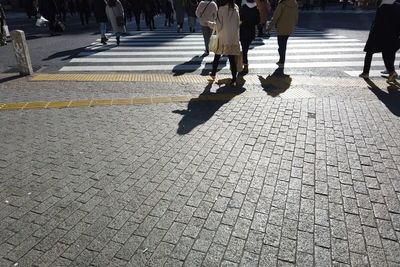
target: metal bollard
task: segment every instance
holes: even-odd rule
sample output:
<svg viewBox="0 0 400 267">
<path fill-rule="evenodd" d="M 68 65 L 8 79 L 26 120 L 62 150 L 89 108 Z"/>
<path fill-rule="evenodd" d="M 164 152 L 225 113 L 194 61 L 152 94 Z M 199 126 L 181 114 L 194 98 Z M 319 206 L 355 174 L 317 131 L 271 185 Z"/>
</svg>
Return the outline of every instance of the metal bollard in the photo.
<svg viewBox="0 0 400 267">
<path fill-rule="evenodd" d="M 31 60 L 27 44 L 24 31 L 18 30 L 15 30 L 11 31 L 11 37 L 17 62 L 18 68 L 21 75 L 29 75 L 33 74 L 32 63 L 31 65 Z"/>
</svg>

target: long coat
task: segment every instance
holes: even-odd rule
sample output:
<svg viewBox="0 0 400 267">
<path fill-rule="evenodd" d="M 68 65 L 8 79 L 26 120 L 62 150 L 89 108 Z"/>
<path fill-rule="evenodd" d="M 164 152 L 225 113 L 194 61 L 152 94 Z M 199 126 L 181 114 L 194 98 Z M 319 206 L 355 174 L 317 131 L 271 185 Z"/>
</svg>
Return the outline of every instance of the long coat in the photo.
<svg viewBox="0 0 400 267">
<path fill-rule="evenodd" d="M 93 10 L 95 18 L 97 23 L 104 23 L 108 21 L 106 11 L 106 4 L 104 0 L 94 0 Z"/>
<path fill-rule="evenodd" d="M 118 26 L 117 24 L 117 20 L 116 18 L 120 16 L 124 16 L 124 12 L 122 4 L 117 0 L 116 4 L 114 7 L 110 7 L 108 4 L 106 7 L 106 13 L 108 18 L 111 23 L 113 30 L 114 33 L 122 33 L 126 32 L 125 24 L 124 26 Z"/>
<path fill-rule="evenodd" d="M 189 17 L 196 17 L 196 11 L 198 4 L 197 0 L 188 0 L 187 12 Z"/>
<path fill-rule="evenodd" d="M 239 30 L 239 23 L 240 25 L 239 16 L 239 9 L 236 3 L 233 9 L 226 5 L 220 7 L 217 14 L 217 18 L 216 22 L 211 22 L 209 23 L 212 28 L 217 31 L 218 35 L 218 48 L 215 54 L 224 55 L 240 55 Z"/>
<path fill-rule="evenodd" d="M 275 26 L 277 35 L 289 35 L 293 34 L 295 30 L 295 26 L 297 25 L 298 21 L 298 5 L 296 0 L 281 0 L 278 5 L 273 15 L 272 21 L 268 26 L 268 30 L 271 30 L 272 27 Z"/>
<path fill-rule="evenodd" d="M 51 0 L 39 0 L 39 10 L 42 16 L 45 18 L 50 21 L 54 21 L 56 16 L 57 10 L 56 6 L 55 5 L 55 1 Z"/>
<path fill-rule="evenodd" d="M 173 0 L 173 5 L 176 15 L 177 23 L 179 24 L 184 22 L 185 10 L 185 9 L 182 5 L 182 0 Z"/>
<path fill-rule="evenodd" d="M 400 4 L 394 4 L 390 5 L 384 4 L 379 7 L 376 12 L 375 18 L 370 31 L 369 36 L 364 49 L 365 52 L 376 53 L 382 52 L 384 50 L 395 51 L 399 49 L 400 43 L 399 39 L 400 31 L 400 20 L 398 19 L 400 16 Z"/>
<path fill-rule="evenodd" d="M 255 30 L 256 25 L 258 25 L 260 21 L 260 17 L 259 10 L 256 8 L 258 7 L 250 8 L 246 5 L 245 5 L 240 8 L 240 19 L 242 22 L 240 26 L 240 39 L 243 40 L 254 40 L 256 31 Z"/>
<path fill-rule="evenodd" d="M 131 5 L 132 9 L 132 11 L 136 14 L 140 14 L 142 12 L 143 8 L 143 0 L 128 0 Z"/>
</svg>

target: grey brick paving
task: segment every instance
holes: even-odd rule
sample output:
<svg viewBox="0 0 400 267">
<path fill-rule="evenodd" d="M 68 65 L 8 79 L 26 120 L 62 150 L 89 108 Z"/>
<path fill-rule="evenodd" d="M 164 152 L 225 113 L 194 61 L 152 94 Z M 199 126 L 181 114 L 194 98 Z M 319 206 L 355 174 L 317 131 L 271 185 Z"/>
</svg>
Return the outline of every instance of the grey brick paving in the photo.
<svg viewBox="0 0 400 267">
<path fill-rule="evenodd" d="M 236 97 L 228 102 L 198 102 L 151 105 L 0 112 L 0 266 L 91 266 L 354 266 L 400 266 L 400 121 L 396 109 L 386 106 L 368 92 L 352 92 L 358 98 L 345 98 L 338 93 L 333 98 L 324 87 L 318 96 L 317 90 L 309 88 L 317 98 L 284 99 L 279 97 L 251 98 Z M 121 92 L 104 92 L 103 96 L 120 95 L 130 90 L 125 85 Z M 18 99 L 7 90 L 3 93 L 8 100 Z M 79 84 L 72 95 L 85 95 Z M 199 89 L 197 85 L 187 91 L 195 94 Z M 255 85 L 249 86 L 248 91 L 257 90 Z M 171 95 L 180 93 L 175 87 Z M 58 91 L 56 96 L 62 96 L 64 92 Z"/>
</svg>

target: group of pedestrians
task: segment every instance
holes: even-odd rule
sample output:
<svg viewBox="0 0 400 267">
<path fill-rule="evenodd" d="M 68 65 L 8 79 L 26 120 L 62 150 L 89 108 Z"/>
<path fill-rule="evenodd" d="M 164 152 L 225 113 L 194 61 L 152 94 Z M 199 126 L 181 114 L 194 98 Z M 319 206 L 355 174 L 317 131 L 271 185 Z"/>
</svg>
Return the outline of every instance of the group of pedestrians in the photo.
<svg viewBox="0 0 400 267">
<path fill-rule="evenodd" d="M 209 28 L 216 32 L 217 45 L 214 51 L 215 54 L 210 75 L 211 79 L 215 79 L 221 55 L 228 56 L 232 78 L 230 84 L 232 86 L 236 86 L 236 82 L 238 70 L 245 74 L 249 71 L 248 58 L 248 53 L 250 46 L 256 35 L 256 26 L 265 24 L 266 15 L 263 6 L 262 0 L 242 0 L 239 8 L 234 0 L 221 0 L 219 9 L 212 0 L 203 0 L 200 4 L 197 11 L 201 23 L 206 49 L 206 55 L 208 51 L 211 34 Z M 281 0 L 278 5 L 271 21 L 266 29 L 267 32 L 271 31 L 274 26 L 278 37 L 278 50 L 280 58 L 276 63 L 279 68 L 284 68 L 287 43 L 289 36 L 294 33 L 298 20 L 298 8 L 296 0 Z M 207 7 L 209 9 L 206 14 Z"/>
</svg>

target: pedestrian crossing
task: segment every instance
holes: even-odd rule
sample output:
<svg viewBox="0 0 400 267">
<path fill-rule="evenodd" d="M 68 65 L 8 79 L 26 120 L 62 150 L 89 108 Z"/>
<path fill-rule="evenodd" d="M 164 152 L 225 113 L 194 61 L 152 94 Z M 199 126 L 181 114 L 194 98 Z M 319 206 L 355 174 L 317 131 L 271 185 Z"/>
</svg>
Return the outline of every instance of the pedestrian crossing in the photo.
<svg viewBox="0 0 400 267">
<path fill-rule="evenodd" d="M 134 32 L 129 35 L 121 37 L 121 46 L 116 46 L 115 38 L 110 38 L 108 45 L 102 45 L 99 39 L 88 46 L 65 66 L 61 68 L 59 72 L 131 72 L 144 73 L 150 71 L 154 73 L 178 73 L 183 74 L 187 72 L 205 74 L 210 71 L 213 58 L 212 52 L 209 56 L 203 55 L 204 49 L 204 42 L 201 33 L 177 33 L 170 29 L 161 29 L 154 32 Z M 364 42 L 354 38 L 303 28 L 297 28 L 296 33 L 289 38 L 286 59 L 285 72 L 298 74 L 303 73 L 318 75 L 327 75 L 327 73 L 340 73 L 344 75 L 357 76 L 363 66 L 365 53 L 363 52 Z M 265 74 L 273 72 L 277 67 L 275 63 L 278 59 L 278 48 L 276 35 L 268 39 L 257 38 L 252 44 L 249 53 L 249 65 L 253 74 Z M 381 58 L 375 57 L 372 63 L 372 73 L 377 73 L 385 69 Z M 221 73 L 230 73 L 226 58 L 220 61 Z"/>
</svg>

